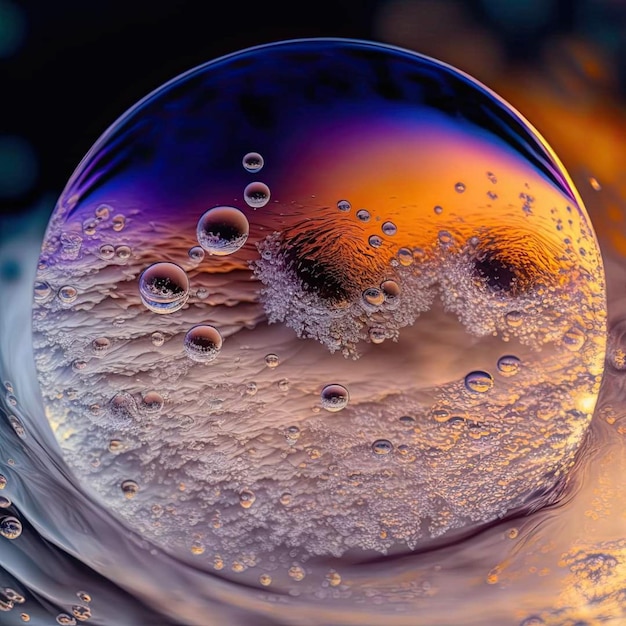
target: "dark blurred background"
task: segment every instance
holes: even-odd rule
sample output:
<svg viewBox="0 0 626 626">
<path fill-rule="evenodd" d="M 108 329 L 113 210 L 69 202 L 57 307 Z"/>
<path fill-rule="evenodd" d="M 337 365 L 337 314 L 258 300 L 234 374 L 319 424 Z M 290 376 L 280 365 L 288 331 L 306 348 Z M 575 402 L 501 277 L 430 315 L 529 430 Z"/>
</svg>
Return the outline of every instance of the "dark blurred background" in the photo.
<svg viewBox="0 0 626 626">
<path fill-rule="evenodd" d="M 0 223 L 5 235 L 12 217 L 24 216 L 40 203 L 52 203 L 83 156 L 102 132 L 132 104 L 167 80 L 192 67 L 219 56 L 256 44 L 301 37 L 335 36 L 366 39 L 391 43 L 433 56 L 463 69 L 500 93 L 530 119 L 548 139 L 571 172 L 587 168 L 589 177 L 615 184 L 623 199 L 626 195 L 626 119 L 624 115 L 626 88 L 626 0 L 327 0 L 287 2 L 208 1 L 182 0 L 160 2 L 153 0 L 0 0 L 0 209 L 5 217 Z"/>
</svg>

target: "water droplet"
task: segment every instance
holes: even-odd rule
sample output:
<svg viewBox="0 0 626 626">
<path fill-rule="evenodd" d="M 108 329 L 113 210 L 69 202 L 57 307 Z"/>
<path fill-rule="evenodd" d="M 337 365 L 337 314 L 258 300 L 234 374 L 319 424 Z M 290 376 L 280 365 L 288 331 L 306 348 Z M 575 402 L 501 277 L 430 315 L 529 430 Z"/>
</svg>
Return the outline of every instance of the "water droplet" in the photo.
<svg viewBox="0 0 626 626">
<path fill-rule="evenodd" d="M 269 187 L 264 183 L 256 181 L 247 185 L 244 191 L 244 197 L 245 201 L 250 207 L 257 208 L 265 207 L 269 201 L 271 196 Z M 247 229 L 246 231 L 246 237 L 247 235 Z"/>
<path fill-rule="evenodd" d="M 293 444 L 299 439 L 300 435 L 300 430 L 298 426 L 293 425 L 285 428 L 285 437 L 288 443 Z"/>
<path fill-rule="evenodd" d="M 20 521 L 16 517 L 10 516 L 5 516 L 0 518 L 0 534 L 1 536 L 11 540 L 18 538 L 22 532 L 22 525 Z"/>
<path fill-rule="evenodd" d="M 383 233 L 387 236 L 392 236 L 396 234 L 397 232 L 397 227 L 393 222 L 389 221 L 383 223 L 381 228 Z"/>
<path fill-rule="evenodd" d="M 43 281 L 37 281 L 34 285 L 34 300 L 37 302 L 42 302 L 46 300 L 51 294 L 51 290 L 50 286 L 47 282 Z"/>
<path fill-rule="evenodd" d="M 265 586 L 269 586 L 271 584 L 272 580 L 271 576 L 268 574 L 261 574 L 259 577 L 259 581 L 261 585 Z"/>
<path fill-rule="evenodd" d="M 120 486 L 123 494 L 126 499 L 131 499 L 135 497 L 139 491 L 139 487 L 137 483 L 133 480 L 124 480 Z"/>
<path fill-rule="evenodd" d="M 511 311 L 505 314 L 505 320 L 507 325 L 513 328 L 516 328 L 522 325 L 523 319 L 523 314 L 518 311 Z"/>
<path fill-rule="evenodd" d="M 382 292 L 384 296 L 384 301 L 388 304 L 395 304 L 400 296 L 401 290 L 399 284 L 394 280 L 386 280 L 381 283 L 380 287 Z"/>
<path fill-rule="evenodd" d="M 163 345 L 165 341 L 165 337 L 164 334 L 158 331 L 155 331 L 151 336 L 151 341 L 154 346 L 159 347 Z"/>
<path fill-rule="evenodd" d="M 111 208 L 107 205 L 103 204 L 98 206 L 94 212 L 95 217 L 102 221 L 103 221 L 109 218 Z"/>
<path fill-rule="evenodd" d="M 365 289 L 362 295 L 363 299 L 369 304 L 373 306 L 378 306 L 382 305 L 385 300 L 385 295 L 381 289 L 375 288 L 373 287 Z"/>
<path fill-rule="evenodd" d="M 108 451 L 114 454 L 116 454 L 124 450 L 125 447 L 123 442 L 121 440 L 117 439 L 113 439 L 109 441 L 108 447 Z"/>
<path fill-rule="evenodd" d="M 72 613 L 74 617 L 80 621 L 87 621 L 91 616 L 91 610 L 89 607 L 74 605 L 72 608 Z"/>
<path fill-rule="evenodd" d="M 370 214 L 367 210 L 363 209 L 361 209 L 357 211 L 356 216 L 361 222 L 368 222 L 370 219 Z"/>
<path fill-rule="evenodd" d="M 409 266 L 414 263 L 414 259 L 413 252 L 408 248 L 400 248 L 398 251 L 397 256 L 399 263 L 404 266 Z"/>
<path fill-rule="evenodd" d="M 415 424 L 415 418 L 411 416 L 406 415 L 399 417 L 399 421 L 406 427 L 413 427 Z"/>
<path fill-rule="evenodd" d="M 67 285 L 60 288 L 58 293 L 58 297 L 61 302 L 65 304 L 70 304 L 74 302 L 77 298 L 78 293 L 75 287 Z"/>
<path fill-rule="evenodd" d="M 443 230 L 438 232 L 438 239 L 441 245 L 445 247 L 451 245 L 454 241 L 454 239 L 451 233 L 447 231 Z"/>
<path fill-rule="evenodd" d="M 389 440 L 385 439 L 378 439 L 371 444 L 371 449 L 374 454 L 378 456 L 382 456 L 387 455 L 393 451 L 393 444 Z"/>
<path fill-rule="evenodd" d="M 120 245 L 115 248 L 115 256 L 118 261 L 124 262 L 128 260 L 132 255 L 132 251 L 130 247 L 126 245 Z"/>
<path fill-rule="evenodd" d="M 488 179 L 492 184 L 496 184 L 497 183 L 497 179 L 494 173 L 489 171 L 485 173 Z"/>
<path fill-rule="evenodd" d="M 257 384 L 254 382 L 250 382 L 246 384 L 246 386 L 245 391 L 248 396 L 253 396 L 257 394 L 258 388 Z"/>
<path fill-rule="evenodd" d="M 340 585 L 342 580 L 340 574 L 334 570 L 330 570 L 326 575 L 326 579 L 331 587 L 336 587 Z"/>
<path fill-rule="evenodd" d="M 254 503 L 256 499 L 255 493 L 248 489 L 243 489 L 239 494 L 239 503 L 241 507 L 245 509 L 249 509 Z"/>
<path fill-rule="evenodd" d="M 439 205 L 436 205 L 434 208 L 434 213 L 438 215 L 441 215 L 443 212 L 443 207 Z"/>
<path fill-rule="evenodd" d="M 30 620 L 31 619 L 29 614 L 25 613 L 21 613 L 20 615 L 20 619 L 24 622 L 29 622 Z"/>
<path fill-rule="evenodd" d="M 87 236 L 93 236 L 96 232 L 96 228 L 97 224 L 96 220 L 92 219 L 88 219 L 83 222 L 82 229 L 83 227 L 83 233 Z"/>
<path fill-rule="evenodd" d="M 199 541 L 194 541 L 191 545 L 190 550 L 192 554 L 197 555 L 202 555 L 205 551 L 205 547 L 203 543 Z"/>
<path fill-rule="evenodd" d="M 188 254 L 190 260 L 195 263 L 199 263 L 203 260 L 205 256 L 205 252 L 201 246 L 195 246 L 189 249 Z"/>
<path fill-rule="evenodd" d="M 280 391 L 287 392 L 289 389 L 289 384 L 290 384 L 288 379 L 282 379 L 278 381 L 277 385 Z"/>
<path fill-rule="evenodd" d="M 161 394 L 156 391 L 149 391 L 143 396 L 140 408 L 143 413 L 150 415 L 155 415 L 159 413 L 163 408 L 164 404 L 164 400 Z"/>
<path fill-rule="evenodd" d="M 302 567 L 298 565 L 293 565 L 288 571 L 288 575 L 294 580 L 298 582 L 303 580 L 305 577 L 305 573 Z"/>
<path fill-rule="evenodd" d="M 78 598 L 82 601 L 86 603 L 90 603 L 92 599 L 90 594 L 84 591 L 78 591 L 76 594 Z"/>
<path fill-rule="evenodd" d="M 584 344 L 586 340 L 586 336 L 584 332 L 579 328 L 573 325 L 563 336 L 563 343 L 566 348 L 570 351 L 575 352 L 580 350 Z"/>
<path fill-rule="evenodd" d="M 108 260 L 112 259 L 115 255 L 115 247 L 110 244 L 102 244 L 99 249 L 99 256 L 104 260 Z"/>
<path fill-rule="evenodd" d="M 242 164 L 245 170 L 250 173 L 255 173 L 259 171 L 263 168 L 264 162 L 262 155 L 256 152 L 249 152 L 244 156 L 242 160 Z"/>
<path fill-rule="evenodd" d="M 208 289 L 202 287 L 197 289 L 196 293 L 196 297 L 201 300 L 205 300 L 209 296 L 209 292 Z"/>
<path fill-rule="evenodd" d="M 93 353 L 97 355 L 102 356 L 109 350 L 111 343 L 109 339 L 105 337 L 100 337 L 92 340 L 92 349 Z"/>
<path fill-rule="evenodd" d="M 494 381 L 492 376 L 488 373 L 484 371 L 472 371 L 465 376 L 465 386 L 470 391 L 478 393 L 484 393 L 488 391 L 493 387 Z"/>
<path fill-rule="evenodd" d="M 187 331 L 184 340 L 184 348 L 189 358 L 197 362 L 207 363 L 212 361 L 219 355 L 223 342 L 220 332 L 215 327 L 208 325 L 196 325 Z"/>
<path fill-rule="evenodd" d="M 506 355 L 499 358 L 497 362 L 497 367 L 500 372 L 504 376 L 512 376 L 518 373 L 520 368 L 521 362 L 519 358 L 513 355 Z"/>
<path fill-rule="evenodd" d="M 275 354 L 271 353 L 265 356 L 265 362 L 268 368 L 276 368 L 279 364 L 279 357 Z"/>
<path fill-rule="evenodd" d="M 383 242 L 382 238 L 377 235 L 371 235 L 368 239 L 369 245 L 375 248 L 382 246 Z"/>
<path fill-rule="evenodd" d="M 373 327 L 369 329 L 368 333 L 370 340 L 374 344 L 380 344 L 384 342 L 386 338 L 386 332 L 384 328 Z"/>
<path fill-rule="evenodd" d="M 112 220 L 112 227 L 114 231 L 119 232 L 123 230 L 125 226 L 126 222 L 126 219 L 124 215 L 119 214 L 115 216 L 114 216 Z"/>
<path fill-rule="evenodd" d="M 152 265 L 143 272 L 139 279 L 139 291 L 142 302 L 151 311 L 161 314 L 168 314 L 180 310 L 187 301 L 189 293 L 189 280 L 185 271 L 178 265 L 168 262 L 160 262 Z"/>
<path fill-rule="evenodd" d="M 8 497 L 4 496 L 0 496 L 0 508 L 7 508 L 11 506 L 12 505 L 11 501 Z"/>
<path fill-rule="evenodd" d="M 323 387 L 321 394 L 321 406 L 328 411 L 333 412 L 339 411 L 345 408 L 349 401 L 349 394 L 347 389 L 343 386 L 339 384 L 331 384 Z"/>
<path fill-rule="evenodd" d="M 464 183 L 460 182 L 457 182 L 454 187 L 456 192 L 458 193 L 462 193 L 464 192 L 466 188 Z"/>
<path fill-rule="evenodd" d="M 204 213 L 198 222 L 196 232 L 198 242 L 209 254 L 223 256 L 235 253 L 245 244 L 249 233 L 249 224 L 245 215 L 239 210 L 233 207 L 225 206 L 219 206 L 210 209 Z"/>
<path fill-rule="evenodd" d="M 4 489 L 6 487 L 7 481 L 6 477 L 4 475 L 0 474 L 0 489 Z"/>
<path fill-rule="evenodd" d="M 62 626 L 76 626 L 77 623 L 75 618 L 65 613 L 59 613 L 56 618 L 57 623 Z"/>
<path fill-rule="evenodd" d="M 347 212 L 351 210 L 351 205 L 349 201 L 345 200 L 341 200 L 337 202 L 337 206 L 339 210 L 343 212 Z"/>
</svg>

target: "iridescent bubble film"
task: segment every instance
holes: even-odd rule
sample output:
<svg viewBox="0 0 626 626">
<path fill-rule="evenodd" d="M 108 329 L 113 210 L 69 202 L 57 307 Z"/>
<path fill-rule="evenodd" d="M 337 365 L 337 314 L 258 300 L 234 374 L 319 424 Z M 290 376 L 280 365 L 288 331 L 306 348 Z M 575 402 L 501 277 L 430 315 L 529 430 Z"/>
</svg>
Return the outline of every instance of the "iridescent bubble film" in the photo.
<svg viewBox="0 0 626 626">
<path fill-rule="evenodd" d="M 566 172 L 536 130 L 493 92 L 449 66 L 396 48 L 343 40 L 305 40 L 260 47 L 225 57 L 188 72 L 149 95 L 110 127 L 78 166 L 59 200 L 44 237 L 33 296 L 34 354 L 46 415 L 68 469 L 86 496 L 131 533 L 160 564 L 166 558 L 211 575 L 215 597 L 228 598 L 230 582 L 278 595 L 247 596 L 249 609 L 271 614 L 276 598 L 301 597 L 304 604 L 336 603 L 335 617 L 310 622 L 338 624 L 373 593 L 384 607 L 405 607 L 429 597 L 428 587 L 402 586 L 402 558 L 449 544 L 502 518 L 539 509 L 558 501 L 591 420 L 600 387 L 606 343 L 606 302 L 602 260 L 588 216 Z M 376 579 L 357 566 L 390 557 L 401 559 L 387 580 Z M 2 529 L 19 534 L 13 518 L 2 517 Z"/>
<path fill-rule="evenodd" d="M 512 510 L 549 500 L 570 466 L 592 414 L 602 370 L 605 328 L 603 276 L 596 242 L 583 209 L 565 175 L 538 136 L 500 100 L 453 70 L 400 51 L 357 43 L 301 42 L 241 53 L 190 72 L 149 96 L 109 129 L 83 161 L 63 193 L 45 235 L 37 280 L 50 286 L 52 298 L 35 300 L 36 361 L 48 415 L 67 462 L 83 484 L 131 527 L 172 554 L 188 558 L 194 540 L 212 547 L 194 560 L 209 568 L 216 555 L 270 568 L 269 557 L 341 557 L 349 551 L 376 554 L 412 550 L 445 533 L 493 520 Z M 252 148 L 263 158 L 262 179 L 251 181 L 250 165 Z M 164 402 L 158 413 L 146 409 L 144 397 L 158 391 Z M 112 438 L 124 441 L 125 450 L 114 456 L 107 450 Z M 264 357 L 272 351 L 281 360 L 278 368 L 265 368 Z M 198 244 L 208 253 L 198 264 L 188 254 Z M 149 338 L 157 331 L 167 338 L 158 349 Z M 301 435 L 293 443 L 284 432 L 295 425 Z M 398 418 L 410 415 L 416 424 L 408 431 Z M 96 340 L 109 342 L 106 353 L 92 349 Z M 280 505 L 280 494 L 291 491 L 290 505 Z M 102 254 L 104 245 L 116 251 L 111 259 Z M 245 393 L 251 381 L 258 386 L 254 396 Z M 207 289 L 208 299 L 187 296 Z M 403 444 L 411 454 L 393 452 Z"/>
</svg>

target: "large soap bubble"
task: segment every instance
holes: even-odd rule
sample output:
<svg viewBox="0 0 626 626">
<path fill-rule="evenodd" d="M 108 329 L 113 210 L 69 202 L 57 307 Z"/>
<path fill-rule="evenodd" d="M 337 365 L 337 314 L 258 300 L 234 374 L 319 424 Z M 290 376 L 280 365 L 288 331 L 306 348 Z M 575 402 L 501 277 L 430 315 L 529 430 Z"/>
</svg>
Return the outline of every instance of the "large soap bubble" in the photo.
<svg viewBox="0 0 626 626">
<path fill-rule="evenodd" d="M 435 538 L 554 501 L 583 438 L 597 399 L 605 348 L 605 297 L 601 257 L 586 212 L 566 173 L 534 128 L 492 92 L 449 66 L 389 46 L 338 40 L 286 42 L 248 50 L 194 69 L 148 96 L 113 125 L 86 156 L 70 180 L 49 223 L 41 255 L 34 302 L 35 357 L 48 416 L 68 463 L 82 483 L 127 525 L 167 551 L 231 573 L 262 567 L 267 581 L 295 580 L 307 558 L 400 552 L 426 545 Z M 170 296 L 175 305 L 153 305 L 145 285 Z"/>
</svg>

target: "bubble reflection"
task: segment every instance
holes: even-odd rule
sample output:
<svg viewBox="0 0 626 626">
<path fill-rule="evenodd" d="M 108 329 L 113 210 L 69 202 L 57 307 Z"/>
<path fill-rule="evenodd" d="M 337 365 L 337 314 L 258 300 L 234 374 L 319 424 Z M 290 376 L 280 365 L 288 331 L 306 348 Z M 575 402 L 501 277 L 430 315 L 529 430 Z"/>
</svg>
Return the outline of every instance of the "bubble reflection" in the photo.
<svg viewBox="0 0 626 626">
<path fill-rule="evenodd" d="M 239 623 L 242 612 L 275 613 L 258 587 L 296 593 L 298 613 L 337 625 L 374 594 L 385 612 L 390 596 L 408 608 L 425 604 L 432 623 L 463 623 L 462 601 L 454 609 L 444 588 L 455 582 L 427 559 L 404 596 L 396 596 L 406 572 L 401 561 L 386 561 L 384 572 L 355 565 L 449 542 L 459 532 L 493 523 L 519 509 L 537 508 L 554 501 L 589 423 L 598 392 L 604 349 L 604 299 L 602 265 L 587 218 L 564 174 L 530 129 L 516 127 L 542 164 L 496 135 L 468 104 L 467 117 L 482 130 L 474 136 L 471 125 L 458 128 L 425 101 L 387 99 L 371 91 L 377 118 L 397 121 L 397 131 L 376 134 L 369 151 L 344 142 L 316 179 L 328 112 L 308 103 L 317 126 L 312 137 L 287 115 L 270 132 L 252 116 L 239 138 L 207 130 L 221 158 L 236 164 L 233 173 L 183 171 L 166 149 L 157 152 L 172 180 L 153 181 L 142 172 L 120 172 L 92 193 L 87 163 L 73 177 L 46 235 L 42 260 L 55 260 L 36 278 L 59 290 L 71 282 L 79 297 L 73 302 L 35 302 L 35 355 L 47 413 L 63 456 L 87 492 L 96 495 L 103 508 L 130 537 L 116 544 L 134 554 L 140 549 L 142 565 L 116 575 L 154 599 L 157 565 L 179 563 L 173 591 L 184 591 L 186 601 L 162 609 L 206 625 L 205 606 L 214 604 L 215 623 Z M 513 123 L 517 118 L 500 101 L 454 72 L 422 58 L 377 46 L 323 42 L 291 44 L 308 50 L 312 73 L 316 68 L 316 46 L 332 48 L 358 75 L 342 70 L 339 76 L 369 86 L 371 55 L 387 56 L 395 82 L 405 85 L 405 71 L 440 73 L 442 84 L 471 86 L 484 101 Z M 150 263 L 181 263 L 193 290 L 204 288 L 211 295 L 163 317 L 143 306 L 136 280 Z M 107 260 L 99 253 L 103 240 L 57 247 L 59 229 L 70 228 L 104 202 L 125 217 L 123 228 L 107 231 L 110 245 L 130 251 Z M 239 163 L 251 144 L 259 148 L 275 200 L 261 210 L 234 202 L 250 179 Z M 127 179 L 146 191 L 146 203 L 160 227 L 158 240 L 146 236 L 145 223 L 105 196 Z M 377 180 L 363 181 L 363 162 L 388 162 L 392 144 L 401 146 L 402 160 L 424 168 L 417 183 L 394 161 L 382 175 L 397 174 L 393 195 Z M 195 367 L 184 338 L 200 324 L 226 338 L 208 367 Z M 471 561 L 483 584 L 501 584 L 507 548 L 499 544 Z M 249 226 L 243 246 L 243 228 L 199 227 L 207 206 L 234 208 Z M 340 379 L 351 397 L 342 411 L 324 411 L 320 391 Z M 486 170 L 497 175 L 500 206 L 485 214 L 483 201 Z M 288 45 L 246 54 L 268 54 L 283 76 L 293 63 Z M 597 566 L 572 553 L 563 560 L 576 580 Z M 377 128 L 370 110 L 340 121 L 349 129 Z M 113 136 L 135 132 L 125 117 L 93 154 L 115 150 Z M 501 357 L 514 352 L 524 365 L 514 376 L 503 376 Z M 368 207 L 368 222 L 353 211 L 337 211 L 337 198 L 349 197 L 353 207 Z M 227 59 L 194 74 L 216 80 L 229 68 Z M 188 254 L 196 239 L 210 253 L 191 269 Z M 157 124 L 159 99 L 133 113 Z M 152 391 L 164 399 L 154 419 L 144 417 Z M 215 609 L 215 599 L 230 597 L 236 592 L 238 611 Z M 115 568 L 83 544 L 86 556 L 111 575 Z M 555 226 L 574 206 L 576 220 L 564 235 Z M 527 181 L 532 187 L 532 210 L 518 198 Z M 295 142 L 307 168 L 301 172 L 290 158 Z M 94 341 L 105 336 L 112 344 L 94 359 Z M 492 605 L 493 614 L 510 615 L 510 600 Z M 210 587 L 202 583 L 205 571 L 221 574 Z M 176 83 L 161 94 L 164 103 L 176 96 Z M 423 198 L 423 209 L 406 209 L 413 197 Z M 501 281 L 504 266 L 514 272 L 515 281 Z M 446 419 L 431 419 L 433 406 L 445 411 Z M 351 592 L 345 597 L 326 591 L 344 586 Z M 300 434 L 293 442 L 284 435 L 295 426 Z M 284 147 L 267 140 L 276 136 L 288 138 Z M 364 297 L 367 290 L 377 290 L 375 304 Z M 437 565 L 452 570 L 442 552 Z M 185 570 L 186 558 L 201 570 Z M 106 407 L 101 416 L 86 408 Z M 74 620 L 71 603 L 63 613 Z M 439 216 L 431 207 L 446 206 Z M 60 543 L 70 543 L 59 529 Z"/>
</svg>

